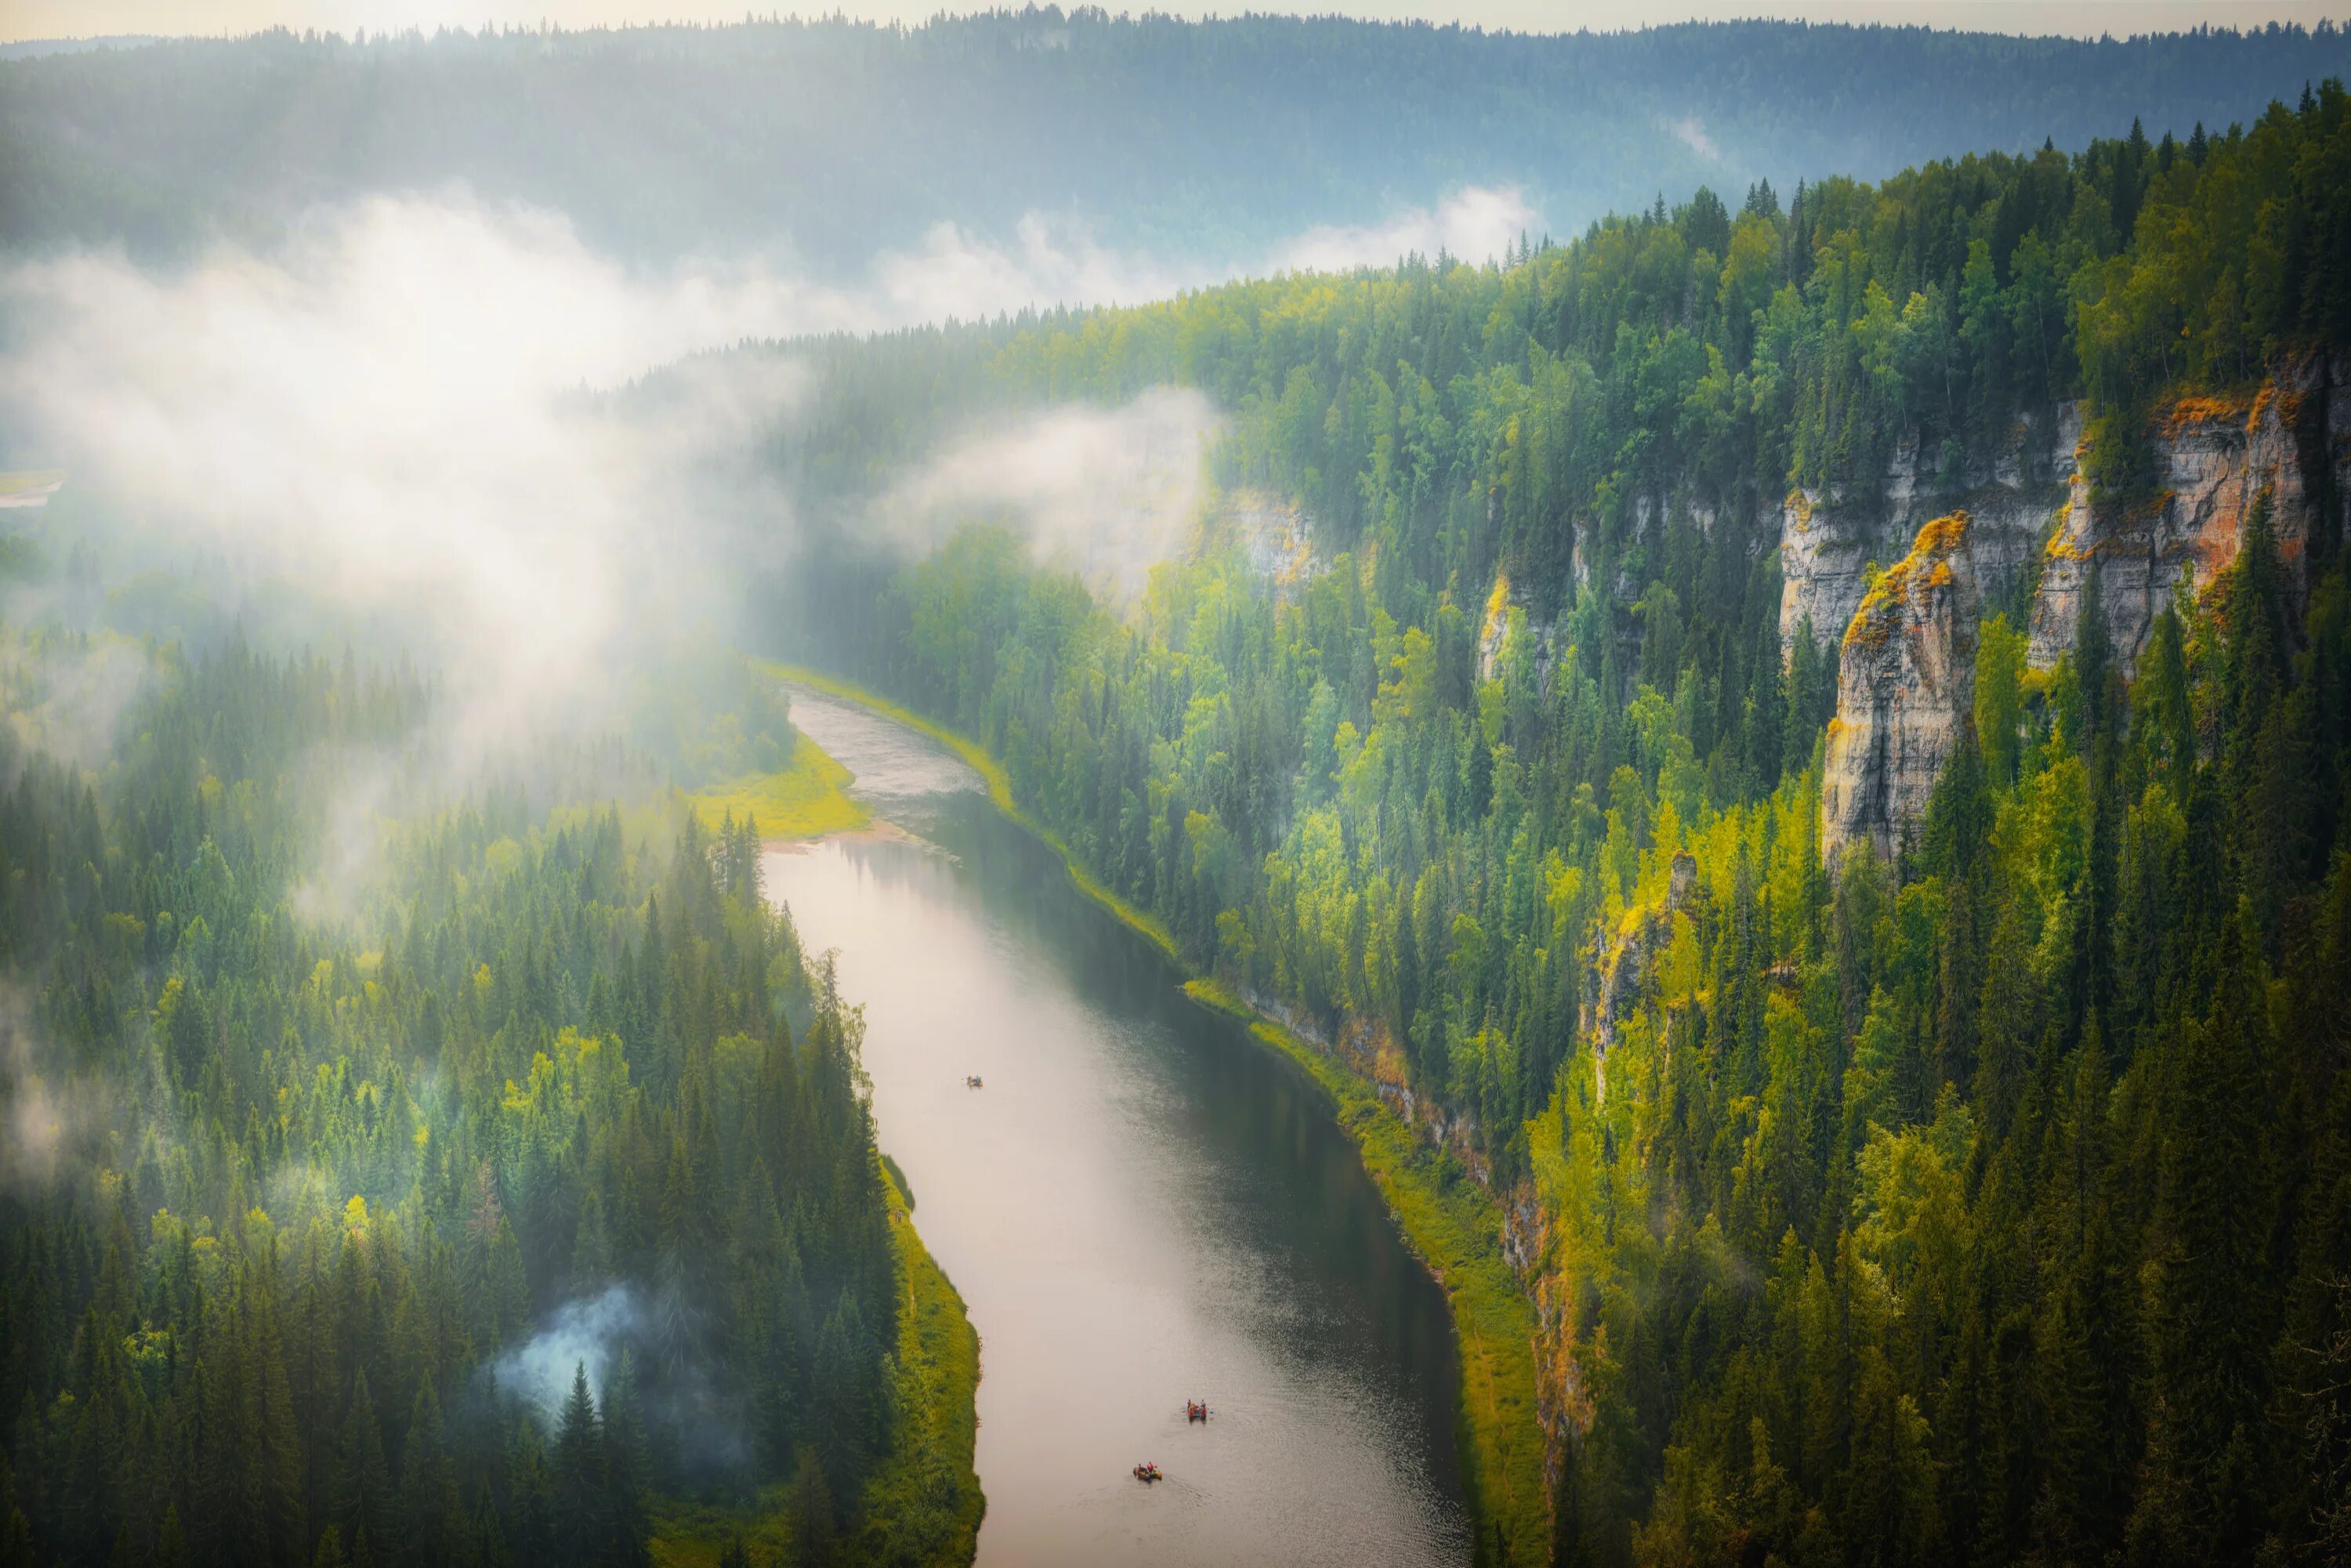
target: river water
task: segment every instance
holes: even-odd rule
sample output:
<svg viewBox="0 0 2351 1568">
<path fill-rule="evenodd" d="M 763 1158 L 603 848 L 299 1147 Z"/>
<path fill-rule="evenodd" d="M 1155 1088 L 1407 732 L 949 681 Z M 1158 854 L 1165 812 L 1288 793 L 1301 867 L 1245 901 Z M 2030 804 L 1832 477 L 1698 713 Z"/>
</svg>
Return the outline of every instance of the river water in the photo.
<svg viewBox="0 0 2351 1568">
<path fill-rule="evenodd" d="M 983 1343 L 977 1466 L 987 1498 L 981 1564 L 1217 1563 L 1413 1564 L 1468 1561 L 1469 1547 L 1454 1435 L 1459 1375 L 1443 1295 L 1412 1257 L 1319 1090 L 1293 1065 L 1181 996 L 1177 975 L 1149 945 L 1076 892 L 1050 852 L 993 810 L 975 776 L 945 748 L 855 707 L 796 692 L 794 721 L 858 775 L 858 792 L 895 831 L 768 852 L 768 894 L 788 904 L 810 952 L 835 951 L 841 995 L 862 1007 L 880 1142 L 907 1175 L 921 1233 L 964 1297 Z M 1205 1398 L 1215 1414 L 1204 1426 L 1185 1420 L 1186 1400 Z M 1167 1479 L 1145 1487 L 1131 1469 L 1155 1460 Z"/>
</svg>

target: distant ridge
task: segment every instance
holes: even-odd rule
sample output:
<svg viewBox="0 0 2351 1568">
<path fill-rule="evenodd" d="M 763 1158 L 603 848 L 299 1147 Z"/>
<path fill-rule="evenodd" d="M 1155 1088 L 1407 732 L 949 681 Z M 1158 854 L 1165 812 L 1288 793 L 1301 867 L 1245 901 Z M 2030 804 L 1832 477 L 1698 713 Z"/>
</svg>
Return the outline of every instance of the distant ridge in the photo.
<svg viewBox="0 0 2351 1568">
<path fill-rule="evenodd" d="M 153 35 L 114 35 L 84 38 L 68 38 L 25 40 L 0 44 L 0 60 L 29 59 L 61 54 L 74 54 L 109 47 L 129 47 L 163 41 L 161 37 Z"/>
<path fill-rule="evenodd" d="M 0 57 L 0 248 L 120 242 L 140 254 L 181 255 L 215 232 L 266 239 L 311 204 L 373 192 L 449 188 L 563 210 L 597 247 L 643 260 L 773 247 L 826 270 L 860 265 L 879 247 L 909 248 L 940 221 L 1005 237 L 1030 213 L 1074 221 L 1098 244 L 1215 263 L 1252 256 L 1311 225 L 1372 224 L 1469 186 L 1515 188 L 1553 234 L 1710 185 L 1735 204 L 1752 181 L 1883 176 L 1938 156 L 2078 147 L 2140 117 L 2150 137 L 2257 118 L 2267 104 L 2351 68 L 2351 35 L 2333 25 L 2095 40 L 1768 22 L 1695 23 L 1632 33 L 1532 36 L 1340 19 L 1251 16 L 1202 23 L 1044 9 L 890 26 L 841 20 L 590 31 L 302 37 L 287 32 Z"/>
</svg>

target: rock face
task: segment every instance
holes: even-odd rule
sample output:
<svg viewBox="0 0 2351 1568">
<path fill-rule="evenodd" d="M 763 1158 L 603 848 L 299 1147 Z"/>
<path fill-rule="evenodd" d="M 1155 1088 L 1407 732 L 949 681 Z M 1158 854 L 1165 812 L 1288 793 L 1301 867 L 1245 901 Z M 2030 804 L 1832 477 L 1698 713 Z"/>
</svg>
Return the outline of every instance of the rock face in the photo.
<svg viewBox="0 0 2351 1568">
<path fill-rule="evenodd" d="M 1981 532 L 1970 514 L 1962 510 L 1928 521 L 1917 533 L 1910 552 L 1884 573 L 1860 603 L 1843 639 L 1838 708 L 1829 732 L 1822 793 L 1823 847 L 1832 863 L 1848 843 L 1865 835 L 1882 853 L 1890 853 L 1909 826 L 1918 821 L 1973 702 L 1974 661 L 1983 584 L 1991 573 L 2014 569 L 2019 555 L 2012 531 Z"/>
<path fill-rule="evenodd" d="M 1866 527 L 1825 512 L 1802 492 L 1791 497 L 1783 546 L 1783 641 L 1810 610 L 1816 630 L 1849 598 L 1855 608 L 1843 641 L 1838 709 L 1830 732 L 1823 793 L 1823 851 L 1832 857 L 1862 833 L 1886 852 L 1920 821 L 1939 772 L 1972 708 L 1976 627 L 1986 596 L 2023 570 L 2035 577 L 2028 661 L 2048 669 L 2074 647 L 2094 562 L 2101 612 L 2116 662 L 2132 671 L 2161 610 L 2178 592 L 2201 593 L 2232 561 L 2264 496 L 2290 592 L 2304 593 L 2309 540 L 2351 525 L 2351 355 L 2283 357 L 2251 398 L 2185 398 L 2174 403 L 2151 434 L 2161 488 L 2147 503 L 2095 508 L 2078 463 L 2079 417 L 2058 421 L 2064 452 L 2049 454 L 2046 471 L 2060 473 L 2062 489 L 2036 486 L 2030 466 L 2005 464 L 1984 492 L 2001 503 L 1993 515 L 1960 510 L 1920 528 L 1913 549 L 1864 599 L 1860 576 L 1874 538 Z M 1905 457 L 1886 486 L 1895 515 L 1916 507 L 1915 461 Z"/>
<path fill-rule="evenodd" d="M 1540 615 L 1529 596 L 1513 584 L 1506 573 L 1499 573 L 1481 613 L 1476 650 L 1477 678 L 1481 681 L 1495 678 L 1508 634 L 1509 618 L 1514 610 L 1523 615 L 1539 689 L 1548 694 L 1552 671 L 1558 653 L 1558 628 L 1556 621 Z"/>
<path fill-rule="evenodd" d="M 1927 521 L 1964 508 L 1979 540 L 2001 539 L 2003 557 L 2025 560 L 2047 535 L 2051 520 L 2066 500 L 2083 421 L 2078 405 L 2066 405 L 2049 429 L 2022 421 L 2009 448 L 1989 464 L 1977 464 L 1945 483 L 1932 470 L 1915 433 L 1895 451 L 1876 497 L 1848 497 L 1836 492 L 1800 489 L 1790 493 L 1782 511 L 1781 629 L 1783 656 L 1808 616 L 1815 637 L 1826 641 L 1848 624 L 1865 596 L 1866 566 L 1897 559 Z"/>
<path fill-rule="evenodd" d="M 1673 916 L 1698 908 L 1703 893 L 1697 881 L 1697 862 L 1687 852 L 1677 852 L 1672 862 L 1665 902 L 1630 913 L 1614 937 L 1602 937 L 1585 978 L 1585 991 L 1579 1007 L 1579 1027 L 1593 1051 L 1596 1097 L 1604 1104 L 1607 1091 L 1606 1059 L 1623 1019 L 1635 1009 L 1647 984 L 1652 958 L 1671 940 Z"/>
<path fill-rule="evenodd" d="M 2032 614 L 2029 660 L 2033 668 L 2050 668 L 2074 643 L 2091 565 L 2097 566 L 2100 609 L 2116 657 L 2126 670 L 2133 668 L 2161 611 L 2182 588 L 2199 594 L 2234 560 L 2246 528 L 2263 492 L 2270 497 L 2272 526 L 2288 583 L 2297 594 L 2306 587 L 2301 569 L 2309 539 L 2331 519 L 2339 528 L 2351 486 L 2351 360 L 2303 354 L 2281 360 L 2252 399 L 2183 398 L 2162 420 L 2154 442 L 2160 487 L 2153 500 L 2137 507 L 2093 509 L 2086 481 L 2075 471 L 2068 501 L 2044 552 Z"/>
<path fill-rule="evenodd" d="M 1310 521 L 1295 502 L 1270 491 L 1238 487 L 1227 496 L 1220 518 L 1247 553 L 1252 571 L 1274 584 L 1277 595 L 1286 601 L 1295 597 L 1300 585 L 1322 568 L 1311 546 Z"/>
</svg>

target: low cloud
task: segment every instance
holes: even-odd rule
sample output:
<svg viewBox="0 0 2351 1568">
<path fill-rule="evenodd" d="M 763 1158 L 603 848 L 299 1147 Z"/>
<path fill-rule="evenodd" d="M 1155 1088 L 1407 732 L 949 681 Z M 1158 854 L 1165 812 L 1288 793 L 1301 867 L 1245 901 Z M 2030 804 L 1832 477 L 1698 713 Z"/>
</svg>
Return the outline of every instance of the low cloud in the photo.
<svg viewBox="0 0 2351 1568">
<path fill-rule="evenodd" d="M 1719 162 L 1720 157 L 1719 149 L 1695 115 L 1667 123 L 1667 129 L 1693 151 L 1708 160 Z"/>
<path fill-rule="evenodd" d="M 151 665 L 144 649 L 127 639 L 101 635 L 86 641 L 61 639 L 37 643 L 0 643 L 0 688 L 7 694 L 4 721 L 22 754 L 37 750 L 86 769 L 97 769 L 112 752 L 127 711 L 150 683 Z M 14 781 L 0 776 L 0 788 Z"/>
<path fill-rule="evenodd" d="M 56 1177 L 69 1147 L 102 1124 L 82 1088 L 46 1070 L 31 1007 L 13 986 L 0 986 L 0 1191 L 44 1187 Z"/>
<path fill-rule="evenodd" d="M 884 253 L 876 263 L 871 296 L 852 315 L 862 313 L 870 325 L 883 326 L 1007 315 L 1032 306 L 1129 304 L 1164 298 L 1215 279 L 1223 270 L 1208 267 L 1177 267 L 1097 245 L 1086 225 L 1071 220 L 1055 221 L 1032 213 L 1019 222 L 1012 245 L 997 246 L 977 239 L 951 223 L 931 228 L 920 248 L 912 253 Z"/>
<path fill-rule="evenodd" d="M 1075 407 L 1052 410 L 1007 430 L 967 438 L 897 483 L 873 505 L 884 529 L 912 550 L 925 550 L 975 517 L 1006 522 L 1029 536 L 1040 558 L 1074 569 L 1091 582 L 1133 591 L 1154 564 L 1171 558 L 1186 542 L 1202 503 L 1205 451 L 1222 423 L 1207 399 L 1190 389 L 1156 389 L 1117 409 Z"/>
<path fill-rule="evenodd" d="M 685 541 L 741 524 L 745 508 L 774 498 L 736 484 L 717 505 L 693 482 L 708 455 L 736 445 L 793 395 L 789 370 L 747 359 L 679 378 L 654 408 L 625 410 L 583 393 L 713 342 L 792 327 L 796 300 L 740 270 L 641 280 L 591 255 L 559 218 L 459 203 L 379 200 L 325 216 L 274 256 L 226 251 L 182 272 L 156 274 L 109 254 L 22 265 L 0 278 L 0 302 L 17 340 L 0 369 L 0 405 L 16 446 L 70 467 L 107 508 L 147 524 L 154 564 L 218 564 L 234 582 L 287 584 L 346 629 L 385 623 L 446 674 L 463 747 L 477 747 L 588 700 L 663 615 L 693 617 L 710 602 Z"/>
<path fill-rule="evenodd" d="M 635 1393 L 643 1412 L 677 1437 L 672 1460 L 693 1476 L 740 1477 L 752 1457 L 745 1385 L 726 1367 L 723 1335 L 710 1335 L 709 1302 L 695 1297 L 681 1281 L 674 1280 L 654 1289 L 622 1281 L 559 1306 L 532 1338 L 499 1355 L 488 1369 L 489 1383 L 503 1395 L 523 1402 L 550 1428 L 558 1425 L 577 1377 L 584 1372 L 591 1397 L 602 1403 L 609 1381 L 625 1354 L 633 1359 Z"/>
<path fill-rule="evenodd" d="M 542 1330 L 526 1343 L 500 1355 L 491 1367 L 491 1377 L 502 1390 L 523 1400 L 552 1423 L 569 1396 L 577 1373 L 584 1367 L 591 1394 L 601 1398 L 607 1373 L 619 1355 L 642 1332 L 645 1319 L 632 1287 L 615 1283 L 598 1294 L 571 1301 L 556 1309 Z"/>
<path fill-rule="evenodd" d="M 1433 209 L 1415 208 L 1373 226 L 1318 226 L 1277 250 L 1272 259 L 1276 270 L 1336 270 L 1388 266 L 1411 254 L 1433 258 L 1441 253 L 1478 264 L 1500 256 L 1520 237 L 1541 229 L 1541 218 L 1518 188 L 1468 187 L 1445 199 Z"/>
<path fill-rule="evenodd" d="M 113 252 L 19 263 L 0 274 L 0 419 L 8 461 L 68 468 L 80 514 L 133 532 L 135 559 L 183 579 L 201 572 L 209 602 L 251 611 L 279 636 L 413 653 L 443 683 L 442 746 L 465 762 L 580 726 L 611 728 L 611 695 L 687 635 L 726 641 L 746 569 L 787 565 L 796 537 L 788 499 L 750 453 L 793 420 L 805 387 L 789 359 L 703 352 L 741 341 L 994 316 L 1028 307 L 1157 298 L 1234 273 L 1387 261 L 1406 251 L 1485 257 L 1534 220 L 1519 193 L 1473 190 L 1368 228 L 1320 228 L 1256 261 L 1171 264 L 1097 245 L 1081 222 L 1031 215 L 1001 245 L 941 224 L 911 251 L 882 253 L 854 284 L 819 284 L 761 258 L 699 262 L 653 274 L 594 254 L 562 216 L 452 193 L 370 200 L 316 213 L 267 253 L 225 247 L 177 270 L 149 270 Z M 1179 541 L 1197 502 L 1200 444 L 1216 420 L 1196 393 L 1166 392 L 1115 412 L 1068 410 L 948 449 L 892 492 L 887 508 L 911 543 L 977 509 L 1007 513 L 1088 573 L 1129 581 Z"/>
</svg>

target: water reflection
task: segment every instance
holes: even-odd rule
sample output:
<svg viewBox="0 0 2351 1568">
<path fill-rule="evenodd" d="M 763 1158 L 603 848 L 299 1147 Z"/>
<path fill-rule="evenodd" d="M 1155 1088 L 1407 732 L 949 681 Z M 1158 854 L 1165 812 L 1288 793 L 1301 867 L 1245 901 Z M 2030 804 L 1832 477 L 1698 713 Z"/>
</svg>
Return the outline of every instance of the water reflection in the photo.
<svg viewBox="0 0 2351 1568">
<path fill-rule="evenodd" d="M 984 1341 L 978 1466 L 989 1501 L 979 1557 L 995 1563 L 1423 1563 L 1468 1556 L 1452 1431 L 1458 1376 L 1442 1295 L 1405 1250 L 1378 1196 L 1309 1082 L 1227 1023 L 1186 1003 L 1155 952 L 1077 895 L 1043 850 L 989 809 L 967 769 L 935 747 L 855 710 L 798 697 L 794 718 L 860 775 L 861 791 L 929 842 L 862 837 L 768 854 L 768 876 L 813 949 L 836 948 L 843 993 L 864 1007 L 880 1137 L 909 1176 L 924 1236 L 965 1295 Z M 1168 1479 L 1146 1489 L 1130 1472 L 1140 1459 L 1158 1462 Z M 1206 1427 L 1186 1423 L 1184 1403 L 1198 1396 L 1216 1411 Z"/>
</svg>

